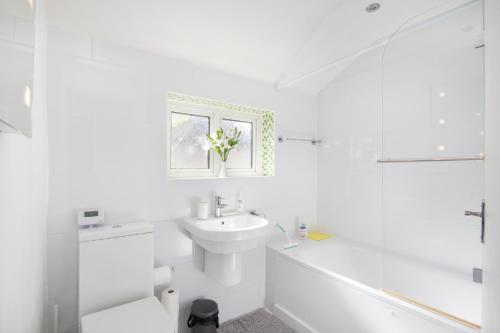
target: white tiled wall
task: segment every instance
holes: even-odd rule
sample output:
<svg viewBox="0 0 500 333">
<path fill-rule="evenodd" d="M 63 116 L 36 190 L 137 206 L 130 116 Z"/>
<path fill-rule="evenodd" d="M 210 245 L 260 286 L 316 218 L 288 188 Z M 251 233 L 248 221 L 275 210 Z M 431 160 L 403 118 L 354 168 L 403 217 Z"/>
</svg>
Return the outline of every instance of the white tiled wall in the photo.
<svg viewBox="0 0 500 333">
<path fill-rule="evenodd" d="M 186 307 L 198 296 L 212 297 L 220 303 L 222 321 L 262 306 L 264 297 L 264 246 L 245 254 L 242 284 L 229 288 L 219 286 L 194 268 L 191 258 L 191 243 L 178 226 L 179 218 L 191 215 L 194 203 L 201 198 L 210 200 L 215 193 L 224 195 L 231 206 L 235 205 L 237 192 L 241 191 L 247 207 L 260 209 L 274 222 L 280 222 L 292 229 L 297 217 L 313 224 L 316 218 L 316 150 L 312 145 L 298 143 L 276 144 L 276 176 L 270 178 L 166 181 L 166 156 L 165 107 L 166 93 L 170 91 L 217 99 L 234 103 L 272 109 L 276 112 L 277 133 L 295 133 L 310 137 L 315 135 L 317 102 L 315 97 L 286 90 L 278 91 L 268 85 L 196 66 L 189 63 L 145 53 L 51 28 L 49 32 L 49 78 L 48 82 L 50 158 L 51 163 L 48 243 L 50 311 L 56 302 L 60 307 L 60 333 L 76 332 L 77 260 L 76 209 L 88 206 L 99 206 L 105 210 L 107 221 L 116 223 L 150 219 L 155 225 L 156 264 L 174 264 L 173 286 L 180 289 L 183 309 L 182 323 L 186 318 Z M 275 237 L 274 227 L 270 226 L 268 235 Z"/>
<path fill-rule="evenodd" d="M 381 156 L 382 146 L 381 73 L 380 69 L 381 51 L 380 49 L 359 58 L 336 80 L 321 93 L 318 127 L 319 136 L 324 141 L 318 151 L 318 194 L 318 221 L 335 234 L 358 241 L 378 246 L 383 246 L 383 228 L 381 216 L 382 198 L 381 192 L 382 180 L 381 167 L 375 162 Z"/>
</svg>

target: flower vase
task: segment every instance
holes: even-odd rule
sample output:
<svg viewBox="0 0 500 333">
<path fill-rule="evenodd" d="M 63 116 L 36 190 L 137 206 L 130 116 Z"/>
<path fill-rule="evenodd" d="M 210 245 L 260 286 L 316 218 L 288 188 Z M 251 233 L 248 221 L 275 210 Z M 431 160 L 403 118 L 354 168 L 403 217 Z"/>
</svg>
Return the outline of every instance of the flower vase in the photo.
<svg viewBox="0 0 500 333">
<path fill-rule="evenodd" d="M 226 163 L 225 161 L 221 161 L 220 171 L 219 174 L 219 178 L 227 178 L 226 167 Z"/>
</svg>

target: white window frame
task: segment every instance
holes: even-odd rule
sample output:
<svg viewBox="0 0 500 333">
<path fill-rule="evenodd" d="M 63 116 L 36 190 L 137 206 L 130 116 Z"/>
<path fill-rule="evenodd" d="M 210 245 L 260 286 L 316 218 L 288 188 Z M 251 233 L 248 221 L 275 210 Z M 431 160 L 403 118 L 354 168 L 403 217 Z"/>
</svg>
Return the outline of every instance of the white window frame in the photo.
<svg viewBox="0 0 500 333">
<path fill-rule="evenodd" d="M 262 151 L 262 117 L 258 114 L 254 114 L 235 111 L 221 111 L 216 113 L 216 126 L 214 130 L 222 126 L 222 120 L 228 120 L 246 122 L 252 123 L 252 136 L 253 140 L 252 145 L 252 167 L 247 169 L 231 168 L 227 167 L 227 175 L 230 177 L 245 177 L 258 176 L 262 174 L 262 163 L 261 159 Z M 216 169 L 220 170 L 221 164 L 220 157 L 216 156 L 215 161 Z M 228 157 L 231 158 L 231 152 Z"/>
<path fill-rule="evenodd" d="M 181 113 L 207 117 L 210 119 L 210 135 L 215 136 L 216 129 L 221 127 L 223 120 L 229 120 L 247 122 L 252 123 L 252 136 L 253 140 L 252 147 L 252 168 L 245 169 L 227 168 L 227 173 L 228 177 L 253 177 L 262 175 L 262 114 L 237 111 L 229 111 L 203 106 L 191 105 L 180 103 L 168 102 L 167 111 L 167 179 L 187 179 L 210 178 L 217 178 L 221 167 L 221 158 L 211 149 L 209 152 L 209 169 L 175 169 L 171 168 L 171 146 L 172 124 L 172 113 Z M 230 152 L 229 158 L 232 157 Z"/>
<path fill-rule="evenodd" d="M 167 177 L 172 179 L 189 178 L 202 178 L 213 177 L 215 171 L 213 163 L 214 158 L 214 154 L 212 150 L 209 151 L 209 169 L 193 169 L 183 168 L 179 169 L 175 168 L 171 168 L 171 159 L 172 125 L 172 113 L 181 113 L 185 114 L 205 117 L 209 117 L 209 129 L 211 133 L 215 125 L 214 124 L 214 112 L 204 107 L 190 106 L 178 103 L 169 103 L 167 107 L 168 108 L 167 117 Z"/>
</svg>

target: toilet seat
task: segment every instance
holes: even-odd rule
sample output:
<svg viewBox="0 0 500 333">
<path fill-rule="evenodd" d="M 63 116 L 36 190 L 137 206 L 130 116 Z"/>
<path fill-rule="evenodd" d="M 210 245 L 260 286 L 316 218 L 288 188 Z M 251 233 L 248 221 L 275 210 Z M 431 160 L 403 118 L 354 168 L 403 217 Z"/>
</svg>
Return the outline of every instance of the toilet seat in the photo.
<svg viewBox="0 0 500 333">
<path fill-rule="evenodd" d="M 157 298 L 153 297 L 143 299 L 90 314 L 82 317 L 81 322 L 82 333 L 109 333 L 113 332 L 128 333 L 173 333 L 174 329 L 171 319 Z"/>
</svg>

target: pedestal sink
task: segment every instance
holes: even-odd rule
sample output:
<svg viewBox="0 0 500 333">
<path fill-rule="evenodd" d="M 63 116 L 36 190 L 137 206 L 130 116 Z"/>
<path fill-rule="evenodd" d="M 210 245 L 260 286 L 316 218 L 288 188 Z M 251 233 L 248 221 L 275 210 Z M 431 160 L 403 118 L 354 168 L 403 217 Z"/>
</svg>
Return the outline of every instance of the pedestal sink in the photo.
<svg viewBox="0 0 500 333">
<path fill-rule="evenodd" d="M 246 213 L 220 217 L 213 217 L 206 220 L 199 220 L 195 218 L 189 218 L 184 220 L 184 227 L 191 235 L 193 242 L 204 250 L 204 269 L 205 273 L 215 280 L 224 285 L 235 285 L 241 281 L 242 258 L 242 252 L 256 248 L 260 239 L 265 236 L 265 231 L 268 221 L 264 218 Z"/>
</svg>

